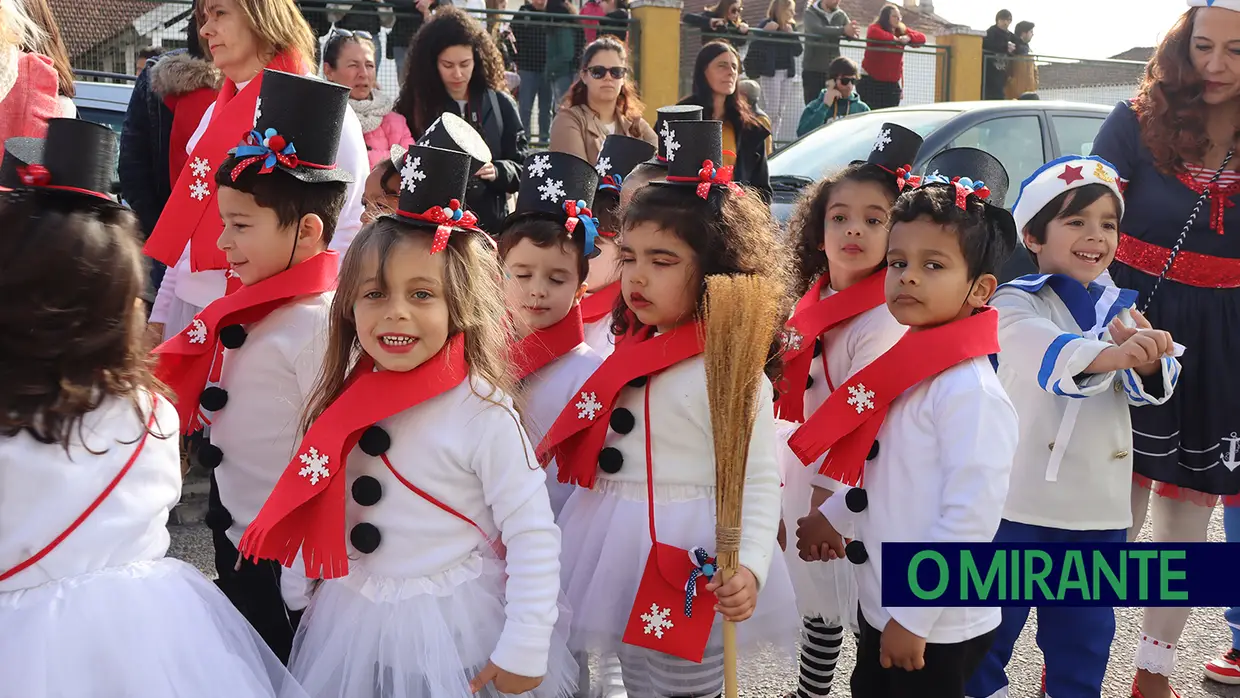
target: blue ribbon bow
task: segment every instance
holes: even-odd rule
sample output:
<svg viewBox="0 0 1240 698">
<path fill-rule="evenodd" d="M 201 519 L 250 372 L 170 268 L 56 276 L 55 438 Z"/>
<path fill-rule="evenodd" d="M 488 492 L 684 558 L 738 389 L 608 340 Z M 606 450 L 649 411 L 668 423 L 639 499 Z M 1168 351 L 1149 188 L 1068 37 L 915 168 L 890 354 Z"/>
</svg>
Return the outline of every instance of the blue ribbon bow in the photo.
<svg viewBox="0 0 1240 698">
<path fill-rule="evenodd" d="M 263 159 L 263 172 L 269 172 L 277 163 L 286 164 L 297 152 L 292 142 L 285 141 L 282 137 L 277 141 L 277 145 L 282 146 L 278 150 L 271 147 L 271 140 L 279 135 L 274 128 L 268 128 L 261 134 L 256 130 L 252 130 L 247 136 L 244 142 L 236 148 L 235 157 L 239 159 L 255 157 Z"/>
<path fill-rule="evenodd" d="M 599 185 L 599 189 L 608 189 L 620 192 L 622 187 L 623 177 L 618 174 L 611 174 L 602 178 Z"/>
<path fill-rule="evenodd" d="M 700 576 L 709 581 L 713 578 L 717 570 L 715 558 L 709 557 L 703 547 L 698 547 L 689 552 L 690 558 L 695 567 L 691 572 L 686 587 L 686 594 L 684 610 L 686 617 L 692 617 L 692 608 L 693 600 L 697 595 L 697 582 Z"/>
</svg>

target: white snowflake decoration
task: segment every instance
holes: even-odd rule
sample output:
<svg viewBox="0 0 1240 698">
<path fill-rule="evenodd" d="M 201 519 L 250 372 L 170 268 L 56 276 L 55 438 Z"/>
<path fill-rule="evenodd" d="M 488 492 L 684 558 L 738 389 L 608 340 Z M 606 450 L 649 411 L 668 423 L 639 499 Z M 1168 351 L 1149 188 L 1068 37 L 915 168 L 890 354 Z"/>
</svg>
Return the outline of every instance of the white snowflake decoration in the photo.
<svg viewBox="0 0 1240 698">
<path fill-rule="evenodd" d="M 674 627 L 674 623 L 670 620 L 671 608 L 661 608 L 656 604 L 652 604 L 649 612 L 640 616 L 641 620 L 645 622 L 644 634 L 654 634 L 657 639 L 662 639 L 665 631 Z"/>
<path fill-rule="evenodd" d="M 664 121 L 660 127 L 660 135 L 665 142 L 668 139 L 670 134 L 669 121 Z"/>
<path fill-rule="evenodd" d="M 665 149 L 667 154 L 667 158 L 669 162 L 674 162 L 676 150 L 680 148 L 681 144 L 676 141 L 674 132 L 669 132 L 665 145 Z"/>
<path fill-rule="evenodd" d="M 205 344 L 207 337 L 207 328 L 205 324 L 202 320 L 195 318 L 187 330 L 188 340 L 191 344 Z"/>
<path fill-rule="evenodd" d="M 528 172 L 535 177 L 544 177 L 547 171 L 551 169 L 550 157 L 545 155 L 535 156 L 533 161 L 528 166 Z"/>
<path fill-rule="evenodd" d="M 325 479 L 330 476 L 330 472 L 326 466 L 330 460 L 328 456 L 319 453 L 315 447 L 310 447 L 307 453 L 299 455 L 299 460 L 306 465 L 299 470 L 299 475 L 303 477 L 308 477 L 311 485 L 317 485 L 320 479 Z"/>
<path fill-rule="evenodd" d="M 564 181 L 549 179 L 537 188 L 541 193 L 540 199 L 544 201 L 557 201 L 562 199 L 566 196 L 566 192 L 563 187 Z"/>
<path fill-rule="evenodd" d="M 595 167 L 597 172 L 600 177 L 606 177 L 611 168 L 610 157 L 600 157 Z"/>
<path fill-rule="evenodd" d="M 417 183 L 425 179 L 426 175 L 420 168 L 420 157 L 407 158 L 401 172 L 401 187 L 412 193 L 415 191 Z"/>
<path fill-rule="evenodd" d="M 583 391 L 581 394 L 581 399 L 574 405 L 578 410 L 578 415 L 579 419 L 585 419 L 594 420 L 599 412 L 603 409 L 603 405 L 598 401 L 596 393 L 592 392 L 587 393 Z"/>
<path fill-rule="evenodd" d="M 194 182 L 194 184 L 190 185 L 190 196 L 197 200 L 201 201 L 210 195 L 210 187 L 204 180 L 200 179 Z"/>
<path fill-rule="evenodd" d="M 191 165 L 191 169 L 194 177 L 199 178 L 205 178 L 210 172 L 210 165 L 208 160 L 200 157 L 195 157 Z"/>
<path fill-rule="evenodd" d="M 260 96 L 256 101 L 255 116 L 254 122 L 256 126 L 261 116 L 262 112 L 261 105 L 262 101 Z"/>
<path fill-rule="evenodd" d="M 883 129 L 879 134 L 872 149 L 880 152 L 884 151 L 887 144 L 890 144 L 892 141 L 890 129 Z"/>
<path fill-rule="evenodd" d="M 858 415 L 866 410 L 875 410 L 875 404 L 873 400 L 875 393 L 867 389 L 861 382 L 853 386 L 849 386 L 848 391 L 851 397 L 847 401 L 848 404 L 854 406 Z"/>
<path fill-rule="evenodd" d="M 423 135 L 423 140 L 427 139 L 428 136 L 433 132 L 434 132 L 439 125 L 443 117 L 440 117 L 435 120 L 426 130 Z"/>
<path fill-rule="evenodd" d="M 784 332 L 783 340 L 785 351 L 790 351 L 795 352 L 800 351 L 803 344 L 803 336 L 796 328 L 787 328 Z"/>
</svg>

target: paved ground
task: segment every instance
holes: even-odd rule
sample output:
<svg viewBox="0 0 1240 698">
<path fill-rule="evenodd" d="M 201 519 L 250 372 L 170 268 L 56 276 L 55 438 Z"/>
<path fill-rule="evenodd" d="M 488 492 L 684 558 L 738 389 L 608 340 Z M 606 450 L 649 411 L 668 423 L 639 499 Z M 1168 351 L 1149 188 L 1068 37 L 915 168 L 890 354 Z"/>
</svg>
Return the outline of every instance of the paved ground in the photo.
<svg viewBox="0 0 1240 698">
<path fill-rule="evenodd" d="M 1203 680 L 1200 668 L 1203 662 L 1219 653 L 1231 639 L 1220 609 L 1194 609 L 1181 642 L 1176 674 L 1173 683 L 1182 698 L 1228 697 L 1240 698 L 1240 687 L 1230 687 Z M 1117 632 L 1103 693 L 1104 698 L 1128 698 L 1133 674 L 1132 658 L 1140 627 L 1141 609 L 1117 609 Z M 1036 619 L 1032 617 L 1018 645 L 1009 671 L 1012 681 L 1011 698 L 1038 698 L 1040 684 L 1041 655 L 1034 642 Z M 795 678 L 769 662 L 756 661 L 742 668 L 742 695 L 751 698 L 780 698 L 793 687 Z M 172 527 L 171 555 L 196 565 L 210 576 L 214 576 L 209 532 L 200 524 Z M 832 696 L 848 697 L 847 678 L 854 660 L 852 641 L 847 638 Z M 1224 540 L 1220 508 L 1211 523 L 1210 541 Z M 1148 522 L 1142 538 L 1148 539 L 1149 527 Z"/>
</svg>

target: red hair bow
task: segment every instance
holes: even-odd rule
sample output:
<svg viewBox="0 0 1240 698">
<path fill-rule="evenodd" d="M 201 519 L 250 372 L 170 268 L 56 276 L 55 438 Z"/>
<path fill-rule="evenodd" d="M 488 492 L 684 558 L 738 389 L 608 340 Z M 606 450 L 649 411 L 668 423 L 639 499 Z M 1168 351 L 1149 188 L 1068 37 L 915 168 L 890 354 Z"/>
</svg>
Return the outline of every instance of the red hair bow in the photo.
<svg viewBox="0 0 1240 698">
<path fill-rule="evenodd" d="M 437 228 L 432 243 L 431 254 L 435 254 L 445 249 L 454 226 L 474 232 L 483 232 L 476 227 L 477 221 L 475 214 L 462 208 L 459 199 L 452 199 L 446 207 L 433 207 L 421 214 L 404 212 L 400 212 L 403 216 L 437 224 Z"/>
<path fill-rule="evenodd" d="M 734 166 L 725 166 L 716 168 L 713 161 L 705 160 L 698 174 L 696 192 L 699 197 L 704 199 L 708 197 L 711 186 L 715 184 L 725 184 L 735 195 L 743 193 L 738 185 L 732 181 Z"/>
<path fill-rule="evenodd" d="M 274 129 L 269 128 L 262 134 L 255 130 L 249 131 L 242 144 L 237 147 L 235 156 L 242 158 L 234 167 L 230 174 L 233 181 L 248 167 L 258 162 L 264 163 L 259 174 L 269 174 L 277 164 L 290 169 L 297 169 L 301 163 L 294 146 L 283 136 L 278 134 Z"/>
<path fill-rule="evenodd" d="M 907 187 L 912 187 L 916 188 L 920 183 L 922 177 L 911 174 L 911 165 L 906 165 L 898 168 L 895 173 L 896 177 L 897 187 L 899 191 L 903 191 Z"/>
<path fill-rule="evenodd" d="M 30 164 L 32 165 L 18 166 L 17 171 L 23 184 L 27 186 L 40 187 L 49 185 L 51 182 L 51 177 L 50 173 L 43 165 L 37 164 Z"/>
<path fill-rule="evenodd" d="M 973 194 L 984 200 L 990 196 L 990 190 L 980 181 L 975 183 L 968 178 L 954 177 L 951 182 L 955 188 L 956 194 L 956 206 L 962 210 L 965 210 L 967 206 L 967 199 L 968 195 Z"/>
</svg>

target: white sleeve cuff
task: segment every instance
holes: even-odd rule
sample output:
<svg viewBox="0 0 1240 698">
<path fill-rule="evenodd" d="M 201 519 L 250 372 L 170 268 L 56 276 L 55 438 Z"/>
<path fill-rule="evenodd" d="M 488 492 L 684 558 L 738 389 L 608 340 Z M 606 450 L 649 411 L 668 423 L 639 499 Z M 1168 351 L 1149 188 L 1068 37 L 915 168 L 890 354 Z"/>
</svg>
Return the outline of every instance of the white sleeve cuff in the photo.
<svg viewBox="0 0 1240 698">
<path fill-rule="evenodd" d="M 855 537 L 856 514 L 847 508 L 846 501 L 846 494 L 853 487 L 840 487 L 819 507 L 819 511 L 843 537 L 850 538 Z"/>
<path fill-rule="evenodd" d="M 1173 357 L 1163 357 L 1160 362 L 1160 371 L 1154 375 L 1146 377 L 1139 375 L 1134 369 L 1128 369 L 1122 372 L 1121 377 L 1124 390 L 1130 405 L 1135 406 L 1162 405 L 1171 397 L 1180 377 L 1181 367 L 1177 359 Z M 1162 382 L 1162 397 L 1155 397 L 1147 392 L 1144 381 L 1158 381 Z"/>
<path fill-rule="evenodd" d="M 894 607 L 886 609 L 893 620 L 910 632 L 924 639 L 928 637 L 937 621 L 945 609 L 941 607 Z"/>
<path fill-rule="evenodd" d="M 542 677 L 547 673 L 548 661 L 554 621 L 558 616 L 558 610 L 550 617 L 551 625 L 529 625 L 507 620 L 496 648 L 491 656 L 491 661 L 499 668 L 510 673 L 526 677 Z"/>
</svg>

